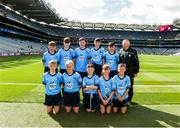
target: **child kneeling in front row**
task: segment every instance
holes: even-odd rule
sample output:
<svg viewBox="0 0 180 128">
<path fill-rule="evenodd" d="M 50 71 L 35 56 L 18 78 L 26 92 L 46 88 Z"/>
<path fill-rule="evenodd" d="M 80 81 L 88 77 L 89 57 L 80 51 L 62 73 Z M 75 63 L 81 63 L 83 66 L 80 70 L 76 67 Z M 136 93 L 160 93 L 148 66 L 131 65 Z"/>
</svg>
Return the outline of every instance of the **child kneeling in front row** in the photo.
<svg viewBox="0 0 180 128">
<path fill-rule="evenodd" d="M 111 111 L 112 102 L 112 98 L 114 94 L 115 88 L 113 85 L 113 83 L 112 79 L 109 75 L 110 71 L 110 66 L 108 64 L 104 64 L 103 67 L 102 71 L 103 75 L 100 77 L 99 81 L 99 85 L 98 92 L 100 99 L 100 110 L 102 114 L 107 113 L 108 115 Z"/>
<path fill-rule="evenodd" d="M 62 100 L 61 95 L 61 89 L 62 79 L 62 75 L 58 73 L 57 74 L 56 68 L 57 70 L 57 62 L 56 60 L 52 60 L 50 61 L 49 62 L 49 71 L 45 73 L 44 73 L 43 77 L 43 81 L 42 82 L 45 86 L 45 103 L 44 103 L 47 107 L 47 112 L 48 114 L 52 112 L 54 108 L 55 115 L 57 112 L 58 114 L 60 110 L 61 100 Z"/>
<path fill-rule="evenodd" d="M 128 97 L 128 93 L 131 85 L 130 83 L 130 79 L 129 76 L 125 75 L 126 67 L 126 65 L 121 63 L 121 64 L 118 65 L 118 74 L 113 77 L 113 81 L 116 88 L 116 90 L 115 94 L 113 98 L 113 112 L 115 112 L 115 114 L 118 110 L 118 108 L 121 108 L 121 111 L 123 114 L 127 112 L 127 108 L 126 106 Z"/>
<path fill-rule="evenodd" d="M 93 64 L 89 64 L 85 67 L 87 68 L 87 73 L 88 75 L 83 78 L 83 87 L 82 85 L 83 93 L 83 105 L 87 112 L 95 112 L 99 105 L 98 102 L 99 104 L 98 92 L 97 94 L 98 84 L 99 77 L 98 76 L 94 74 L 94 66 Z"/>
<path fill-rule="evenodd" d="M 65 108 L 66 110 L 66 112 L 70 112 L 72 108 L 75 113 L 78 113 L 79 112 L 80 96 L 79 91 L 81 87 L 82 83 L 82 79 L 79 73 L 74 71 L 74 62 L 71 60 L 67 60 L 65 64 L 66 68 L 66 72 L 63 73 L 63 79 L 64 93 L 63 95 Z"/>
</svg>

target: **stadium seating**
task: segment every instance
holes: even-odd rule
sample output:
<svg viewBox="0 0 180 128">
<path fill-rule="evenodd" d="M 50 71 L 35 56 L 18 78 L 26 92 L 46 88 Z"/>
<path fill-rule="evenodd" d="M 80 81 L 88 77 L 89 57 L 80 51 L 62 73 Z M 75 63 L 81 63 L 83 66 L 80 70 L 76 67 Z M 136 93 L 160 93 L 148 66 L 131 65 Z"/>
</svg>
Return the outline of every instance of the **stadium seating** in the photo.
<svg viewBox="0 0 180 128">
<path fill-rule="evenodd" d="M 29 41 L 25 40 L 16 39 L 14 38 L 0 37 L 0 42 L 1 46 L 0 48 L 0 52 L 43 52 L 47 50 L 47 44 L 36 42 Z"/>
</svg>

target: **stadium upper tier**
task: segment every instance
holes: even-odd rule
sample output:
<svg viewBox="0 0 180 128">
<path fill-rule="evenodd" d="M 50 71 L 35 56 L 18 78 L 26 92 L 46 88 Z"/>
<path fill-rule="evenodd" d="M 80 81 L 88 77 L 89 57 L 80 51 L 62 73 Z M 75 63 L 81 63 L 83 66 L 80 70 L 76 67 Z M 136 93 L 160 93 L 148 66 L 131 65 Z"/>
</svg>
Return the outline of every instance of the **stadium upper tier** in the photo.
<svg viewBox="0 0 180 128">
<path fill-rule="evenodd" d="M 154 29 L 154 31 L 146 31 L 144 30 L 149 30 L 147 26 L 142 29 L 136 29 L 134 25 L 127 25 L 123 24 L 122 29 L 115 29 L 115 24 L 108 25 L 108 24 L 99 23 L 100 27 L 95 24 L 93 24 L 90 28 L 92 29 L 86 29 L 90 23 L 84 23 L 84 25 L 81 25 L 78 23 L 66 21 L 61 21 L 58 25 L 44 24 L 31 20 L 25 16 L 18 13 L 11 9 L 10 9 L 2 4 L 0 4 L 0 31 L 3 35 L 7 35 L 17 37 L 24 38 L 29 40 L 30 39 L 38 41 L 45 42 L 52 40 L 58 41 L 62 43 L 62 39 L 67 36 L 71 37 L 73 43 L 77 43 L 77 39 L 80 37 L 86 37 L 91 44 L 95 38 L 98 37 L 102 39 L 102 40 L 105 45 L 110 41 L 120 42 L 124 39 L 126 38 L 131 40 L 132 41 L 132 45 L 136 47 L 180 47 L 180 30 L 178 29 L 175 31 L 163 32 L 159 32 Z M 125 30 L 129 27 L 127 26 L 132 27 L 127 30 Z M 175 24 L 179 24 L 178 20 Z M 140 28 L 141 24 L 139 27 Z M 97 27 L 98 29 L 95 28 Z"/>
</svg>

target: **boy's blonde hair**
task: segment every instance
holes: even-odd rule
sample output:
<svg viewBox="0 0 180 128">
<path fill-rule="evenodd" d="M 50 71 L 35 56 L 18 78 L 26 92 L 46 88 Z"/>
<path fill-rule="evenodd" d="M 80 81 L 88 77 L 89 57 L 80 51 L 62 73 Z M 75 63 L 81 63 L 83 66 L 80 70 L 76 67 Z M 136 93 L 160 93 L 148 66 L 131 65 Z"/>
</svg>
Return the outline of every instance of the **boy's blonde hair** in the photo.
<svg viewBox="0 0 180 128">
<path fill-rule="evenodd" d="M 74 62 L 71 60 L 67 60 L 65 64 L 66 67 L 71 64 L 72 64 L 74 68 Z"/>
<path fill-rule="evenodd" d="M 121 62 L 118 66 L 118 68 L 123 67 L 125 67 L 126 70 L 126 64 L 122 63 Z"/>
<path fill-rule="evenodd" d="M 51 60 L 51 62 L 50 60 L 48 64 L 51 65 L 57 65 L 57 61 L 55 60 Z"/>
<path fill-rule="evenodd" d="M 104 64 L 103 66 L 103 70 L 109 70 L 110 69 L 110 65 L 108 64 Z"/>
<path fill-rule="evenodd" d="M 47 44 L 50 46 L 56 46 L 56 43 L 53 41 L 51 41 Z"/>
</svg>

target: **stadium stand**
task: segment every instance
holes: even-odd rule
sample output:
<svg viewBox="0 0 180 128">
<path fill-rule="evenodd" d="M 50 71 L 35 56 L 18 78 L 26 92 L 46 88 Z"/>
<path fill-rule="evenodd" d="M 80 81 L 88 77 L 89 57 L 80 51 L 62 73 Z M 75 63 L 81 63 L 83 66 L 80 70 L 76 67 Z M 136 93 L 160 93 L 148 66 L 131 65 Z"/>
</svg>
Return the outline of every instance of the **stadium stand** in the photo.
<svg viewBox="0 0 180 128">
<path fill-rule="evenodd" d="M 24 3 L 20 0 L 15 2 L 8 0 L 1 0 L 0 7 L 0 30 L 1 38 L 0 36 L 1 43 L 0 52 L 15 52 L 19 51 L 24 52 L 28 52 L 31 50 L 35 52 L 43 52 L 46 48 L 47 42 L 53 40 L 58 42 L 58 48 L 62 45 L 63 38 L 67 36 L 71 37 L 71 41 L 74 48 L 78 45 L 78 38 L 83 37 L 87 38 L 89 47 L 92 47 L 94 38 L 98 37 L 102 39 L 102 45 L 106 47 L 109 41 L 113 41 L 117 44 L 118 48 L 121 47 L 121 41 L 124 39 L 129 39 L 133 47 L 141 54 L 175 54 L 180 52 L 180 24 L 179 19 L 174 19 L 173 29 L 172 31 L 160 32 L 158 30 L 159 25 L 144 25 L 130 24 L 96 23 L 80 22 L 68 21 L 67 19 L 60 17 L 55 13 L 53 9 L 47 7 L 41 0 L 37 0 L 35 4 L 36 6 L 31 7 L 28 5 L 34 1 L 32 0 L 28 0 Z M 38 11 L 41 15 L 37 15 L 34 11 Z M 43 12 L 47 12 L 47 16 L 43 15 Z M 33 49 L 31 49 L 27 46 L 32 46 Z M 17 6 L 10 6 L 14 4 Z"/>
<path fill-rule="evenodd" d="M 47 45 L 44 43 L 34 42 L 25 40 L 15 39 L 17 38 L 5 37 L 0 37 L 0 42 L 1 46 L 0 48 L 0 52 L 6 52 L 4 51 L 11 52 L 21 52 L 19 53 L 26 52 L 43 52 L 47 50 Z"/>
</svg>

